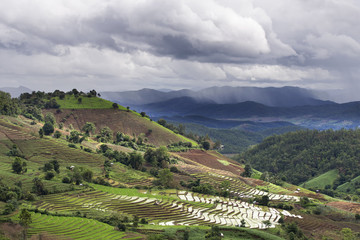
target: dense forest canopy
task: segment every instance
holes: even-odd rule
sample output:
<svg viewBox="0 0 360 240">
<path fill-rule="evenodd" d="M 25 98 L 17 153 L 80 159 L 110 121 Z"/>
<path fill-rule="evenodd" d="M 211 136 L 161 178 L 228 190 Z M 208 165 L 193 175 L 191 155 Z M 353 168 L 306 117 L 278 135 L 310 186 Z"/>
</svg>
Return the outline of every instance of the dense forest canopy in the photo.
<svg viewBox="0 0 360 240">
<path fill-rule="evenodd" d="M 333 189 L 342 184 L 360 175 L 360 129 L 352 130 L 347 130 L 343 129 L 338 131 L 328 130 L 323 131 L 313 130 L 306 130 L 268 137 L 261 143 L 237 157 L 240 160 L 250 163 L 252 167 L 261 171 L 266 171 L 286 177 L 286 180 L 294 184 L 299 184 L 333 169 L 339 169 L 339 177 L 334 183 Z"/>
</svg>

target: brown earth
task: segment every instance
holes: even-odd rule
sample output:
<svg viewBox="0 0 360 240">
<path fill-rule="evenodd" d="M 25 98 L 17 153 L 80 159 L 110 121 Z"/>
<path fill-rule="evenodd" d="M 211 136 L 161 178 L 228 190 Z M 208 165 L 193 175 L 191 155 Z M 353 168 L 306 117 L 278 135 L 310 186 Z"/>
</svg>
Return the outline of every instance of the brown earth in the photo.
<svg viewBox="0 0 360 240">
<path fill-rule="evenodd" d="M 224 156 L 214 151 L 194 150 L 189 150 L 191 151 L 175 153 L 184 159 L 188 159 L 192 161 L 212 169 L 227 171 L 239 176 L 242 171 L 243 173 L 243 169 L 240 164 L 235 161 Z M 229 165 L 225 165 L 218 160 L 226 161 L 229 162 Z M 188 163 L 191 164 L 191 162 Z"/>
<path fill-rule="evenodd" d="M 354 213 L 356 213 L 360 214 L 360 203 L 356 203 L 340 201 L 335 201 L 337 202 L 331 202 L 327 204 L 327 205 L 343 210 Z"/>
<path fill-rule="evenodd" d="M 318 215 L 300 214 L 304 219 L 292 218 L 285 218 L 285 222 L 296 222 L 298 226 L 299 226 L 306 236 L 312 239 L 324 239 L 323 237 L 325 236 L 335 240 L 340 239 L 344 239 L 340 236 L 340 232 L 342 228 L 349 228 L 355 233 L 360 231 L 360 224 L 354 223 L 353 222 L 339 221 L 332 220 L 326 216 Z"/>
<path fill-rule="evenodd" d="M 59 111 L 52 109 L 43 111 L 44 115 L 48 112 L 54 113 L 57 123 L 63 122 L 65 127 L 69 127 L 70 123 L 76 130 L 80 130 L 86 122 L 91 122 L 95 124 L 96 128 L 96 133 L 99 133 L 100 129 L 106 126 L 113 130 L 114 136 L 119 131 L 132 137 L 142 135 L 148 139 L 148 143 L 158 146 L 167 145 L 181 141 L 185 141 L 183 139 L 167 129 L 147 119 L 130 112 L 120 110 L 108 109 L 63 109 Z"/>
<path fill-rule="evenodd" d="M 5 236 L 7 238 L 11 240 L 15 240 L 22 239 L 23 235 L 24 228 L 20 225 L 15 223 L 2 223 L 0 226 L 0 228 L 2 232 Z"/>
</svg>

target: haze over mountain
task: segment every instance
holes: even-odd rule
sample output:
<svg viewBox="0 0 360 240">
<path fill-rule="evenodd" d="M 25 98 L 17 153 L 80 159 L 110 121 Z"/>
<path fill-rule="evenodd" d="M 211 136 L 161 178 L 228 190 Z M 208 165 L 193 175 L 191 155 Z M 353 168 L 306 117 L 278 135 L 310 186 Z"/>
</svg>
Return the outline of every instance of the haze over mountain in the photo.
<svg viewBox="0 0 360 240">
<path fill-rule="evenodd" d="M 266 88 L 252 87 L 235 87 L 226 86 L 222 87 L 211 87 L 196 91 L 186 89 L 175 91 L 164 92 L 152 89 L 143 89 L 136 91 L 114 92 L 103 92 L 101 93 L 104 98 L 126 105 L 133 106 L 139 106 L 162 102 L 174 99 L 188 97 L 199 103 L 233 104 L 247 101 L 251 101 L 263 104 L 268 106 L 287 107 L 309 105 L 317 105 L 324 104 L 325 102 L 317 99 L 317 93 L 311 90 L 295 87 L 283 87 L 279 88 L 271 87 Z"/>
</svg>

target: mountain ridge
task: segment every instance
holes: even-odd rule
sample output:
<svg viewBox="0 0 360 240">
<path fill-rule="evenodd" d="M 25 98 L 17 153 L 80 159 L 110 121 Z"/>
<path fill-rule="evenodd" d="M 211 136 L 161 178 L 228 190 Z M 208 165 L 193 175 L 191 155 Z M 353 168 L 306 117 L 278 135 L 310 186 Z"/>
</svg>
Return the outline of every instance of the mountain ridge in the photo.
<svg viewBox="0 0 360 240">
<path fill-rule="evenodd" d="M 219 104 L 240 103 L 238 102 L 252 101 L 264 104 L 270 106 L 288 106 L 315 105 L 324 104 L 329 101 L 318 100 L 314 91 L 297 87 L 290 87 L 288 86 L 279 88 L 269 87 L 265 88 L 253 87 L 236 87 L 224 86 L 222 87 L 211 87 L 196 91 L 185 89 L 174 91 L 164 92 L 152 89 L 146 88 L 136 91 L 112 92 L 101 92 L 102 96 L 108 100 L 117 102 L 124 105 L 137 106 L 148 104 L 158 103 L 181 97 L 189 97 L 194 99 L 198 102 L 205 103 L 213 102 Z"/>
</svg>

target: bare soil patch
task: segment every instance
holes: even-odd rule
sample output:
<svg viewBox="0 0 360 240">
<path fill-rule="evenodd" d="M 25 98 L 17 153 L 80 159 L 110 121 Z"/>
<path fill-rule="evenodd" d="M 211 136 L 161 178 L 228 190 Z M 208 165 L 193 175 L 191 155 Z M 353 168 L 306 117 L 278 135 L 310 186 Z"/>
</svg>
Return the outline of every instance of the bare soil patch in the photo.
<svg viewBox="0 0 360 240">
<path fill-rule="evenodd" d="M 120 110 L 108 109 L 61 109 L 60 111 L 52 110 L 44 110 L 44 114 L 50 112 L 54 113 L 57 123 L 63 122 L 66 128 L 71 124 L 75 129 L 80 130 L 86 122 L 91 122 L 95 124 L 96 128 L 96 133 L 99 133 L 100 129 L 106 126 L 113 130 L 114 136 L 118 131 L 126 134 L 132 137 L 137 136 L 141 134 L 148 139 L 148 143 L 155 145 L 155 146 L 168 145 L 176 142 L 183 141 L 183 139 L 159 125 L 154 123 L 147 119 L 130 112 Z"/>
<path fill-rule="evenodd" d="M 176 153 L 181 157 L 189 159 L 193 161 L 209 168 L 226 171 L 230 172 L 236 175 L 240 175 L 240 174 L 243 170 L 243 168 L 236 162 L 217 153 L 213 151 L 195 150 L 189 150 L 191 151 Z M 229 162 L 229 165 L 225 165 L 218 160 L 221 160 Z"/>
<path fill-rule="evenodd" d="M 354 203 L 348 202 L 338 201 L 336 202 L 331 202 L 327 204 L 327 205 L 343 210 L 354 213 L 356 213 L 360 214 L 360 203 Z"/>
</svg>

